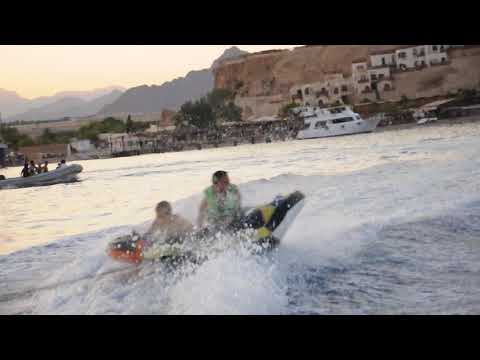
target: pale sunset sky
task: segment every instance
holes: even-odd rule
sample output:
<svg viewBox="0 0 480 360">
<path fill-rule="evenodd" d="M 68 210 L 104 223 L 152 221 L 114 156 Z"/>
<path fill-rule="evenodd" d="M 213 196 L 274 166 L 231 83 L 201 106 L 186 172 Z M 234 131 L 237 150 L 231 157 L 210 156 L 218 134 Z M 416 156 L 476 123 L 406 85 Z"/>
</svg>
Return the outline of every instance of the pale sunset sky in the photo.
<svg viewBox="0 0 480 360">
<path fill-rule="evenodd" d="M 198 70 L 206 68 L 228 48 L 234 45 L 150 45 L 145 46 L 131 45 L 94 45 L 90 46 L 80 45 L 65 46 L 61 45 L 13 45 L 0 45 L 0 89 L 15 91 L 21 96 L 27 98 L 32 98 L 40 96 L 49 96 L 60 91 L 83 90 L 89 90 L 114 85 L 122 86 L 127 88 L 144 84 L 150 85 L 155 84 L 159 85 L 174 78 L 186 75 L 190 70 Z M 272 49 L 279 49 L 292 48 L 298 45 L 235 45 L 241 49 L 250 52 L 254 52 Z"/>
</svg>

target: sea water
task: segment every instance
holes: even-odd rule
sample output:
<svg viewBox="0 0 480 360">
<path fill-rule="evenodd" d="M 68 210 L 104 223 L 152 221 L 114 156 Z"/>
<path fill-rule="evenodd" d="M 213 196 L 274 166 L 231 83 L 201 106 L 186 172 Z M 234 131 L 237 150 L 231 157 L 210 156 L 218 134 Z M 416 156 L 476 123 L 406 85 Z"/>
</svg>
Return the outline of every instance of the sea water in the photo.
<svg viewBox="0 0 480 360">
<path fill-rule="evenodd" d="M 0 314 L 379 314 L 480 314 L 480 123 L 445 124 L 334 138 L 294 141 L 80 162 L 84 169 L 77 183 L 34 188 L 0 190 Z M 287 232 L 279 249 L 266 256 L 252 255 L 248 249 L 228 246 L 201 264 L 186 264 L 170 270 L 160 263 L 139 267 L 113 262 L 104 252 L 109 241 L 132 230 L 144 231 L 153 218 L 155 204 L 162 200 L 172 201 L 175 211 L 195 222 L 202 191 L 209 185 L 211 174 L 219 169 L 228 171 L 232 182 L 240 186 L 244 206 L 254 206 L 271 200 L 275 195 L 300 190 L 306 195 L 305 205 Z M 1 173 L 9 177 L 17 176 L 21 168 L 10 168 Z"/>
</svg>

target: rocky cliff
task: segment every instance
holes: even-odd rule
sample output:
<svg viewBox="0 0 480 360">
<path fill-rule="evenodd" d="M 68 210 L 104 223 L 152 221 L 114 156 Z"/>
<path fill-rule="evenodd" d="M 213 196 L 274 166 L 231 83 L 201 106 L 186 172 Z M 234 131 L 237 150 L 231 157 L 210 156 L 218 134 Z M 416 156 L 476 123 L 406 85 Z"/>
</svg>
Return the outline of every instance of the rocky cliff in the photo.
<svg viewBox="0 0 480 360">
<path fill-rule="evenodd" d="M 223 62 L 214 70 L 215 88 L 228 88 L 237 91 L 236 104 L 242 107 L 245 120 L 260 116 L 275 115 L 281 106 L 290 101 L 289 91 L 292 86 L 324 81 L 326 74 L 341 73 L 346 77 L 350 77 L 352 72 L 352 62 L 363 61 L 368 61 L 371 53 L 396 49 L 403 45 L 330 45 L 326 46 L 308 46 L 287 50 L 268 51 L 246 55 L 238 59 Z M 480 49 L 473 48 L 468 50 L 458 49 L 449 51 L 450 62 L 445 65 L 432 67 L 419 71 L 409 71 L 394 75 L 394 90 L 382 95 L 382 101 L 398 100 L 404 95 L 410 98 L 437 96 L 463 88 L 470 88 L 479 86 L 480 80 Z"/>
<path fill-rule="evenodd" d="M 395 48 L 399 45 L 370 45 L 332 46 L 308 46 L 296 48 L 292 50 L 273 50 L 247 55 L 237 60 L 225 61 L 214 71 L 216 88 L 234 88 L 241 97 L 269 96 L 281 94 L 288 95 L 289 90 L 293 85 L 319 81 L 323 81 L 325 74 L 335 72 L 350 76 L 352 62 L 367 58 L 369 53 L 373 51 L 381 51 Z"/>
</svg>

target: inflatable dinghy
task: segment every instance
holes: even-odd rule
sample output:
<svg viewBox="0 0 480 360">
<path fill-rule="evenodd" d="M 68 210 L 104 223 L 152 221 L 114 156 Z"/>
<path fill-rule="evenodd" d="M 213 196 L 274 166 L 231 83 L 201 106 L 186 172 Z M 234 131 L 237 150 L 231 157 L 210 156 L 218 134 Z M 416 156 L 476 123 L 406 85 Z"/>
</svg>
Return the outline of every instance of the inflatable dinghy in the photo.
<svg viewBox="0 0 480 360">
<path fill-rule="evenodd" d="M 76 164 L 72 164 L 64 167 L 47 172 L 27 177 L 22 177 L 14 178 L 10 179 L 0 180 L 0 189 L 11 188 L 17 188 L 41 186 L 73 182 L 77 180 L 77 176 L 84 168 L 80 165 Z"/>
</svg>

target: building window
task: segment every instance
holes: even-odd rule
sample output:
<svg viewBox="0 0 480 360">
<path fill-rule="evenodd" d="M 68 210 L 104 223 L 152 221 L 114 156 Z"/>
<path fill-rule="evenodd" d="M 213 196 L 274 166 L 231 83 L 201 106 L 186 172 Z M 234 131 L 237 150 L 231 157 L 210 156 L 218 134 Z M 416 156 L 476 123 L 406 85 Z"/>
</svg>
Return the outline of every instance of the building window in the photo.
<svg viewBox="0 0 480 360">
<path fill-rule="evenodd" d="M 347 85 L 342 85 L 341 88 L 342 93 L 343 92 L 347 92 L 348 90 L 348 89 Z"/>
<path fill-rule="evenodd" d="M 437 45 L 433 45 L 432 48 L 433 51 L 437 51 L 438 49 Z"/>
<path fill-rule="evenodd" d="M 309 95 L 309 88 L 308 87 L 304 89 L 304 91 L 305 95 Z"/>
<path fill-rule="evenodd" d="M 371 79 L 372 81 L 376 81 L 377 79 L 377 75 L 373 73 L 372 75 L 371 73 Z"/>
<path fill-rule="evenodd" d="M 425 66 L 426 64 L 424 60 L 421 61 L 421 66 Z"/>
<path fill-rule="evenodd" d="M 381 73 L 380 72 L 379 77 L 380 80 L 384 78 L 385 77 L 383 73 Z"/>
<path fill-rule="evenodd" d="M 339 89 L 338 88 L 334 88 L 334 89 L 333 93 L 336 94 L 340 93 L 339 92 Z"/>
<path fill-rule="evenodd" d="M 407 58 L 406 57 L 406 52 L 399 52 L 398 54 L 398 58 L 403 59 Z"/>
<path fill-rule="evenodd" d="M 388 91 L 392 89 L 391 88 L 390 84 L 386 83 L 384 86 L 384 91 Z"/>
<path fill-rule="evenodd" d="M 297 91 L 297 96 L 302 97 L 302 93 L 300 89 L 298 90 Z"/>
<path fill-rule="evenodd" d="M 362 65 L 358 65 L 357 68 L 358 71 L 360 71 L 364 70 L 364 66 Z"/>
<path fill-rule="evenodd" d="M 382 63 L 382 65 L 386 65 L 386 62 L 385 57 L 382 57 L 382 61 L 381 59 Z"/>
<path fill-rule="evenodd" d="M 446 62 L 446 58 L 444 57 L 442 57 L 441 60 L 442 63 L 445 63 Z"/>
<path fill-rule="evenodd" d="M 321 107 L 323 107 L 324 103 L 322 100 L 319 100 L 318 102 L 318 106 Z"/>
</svg>

